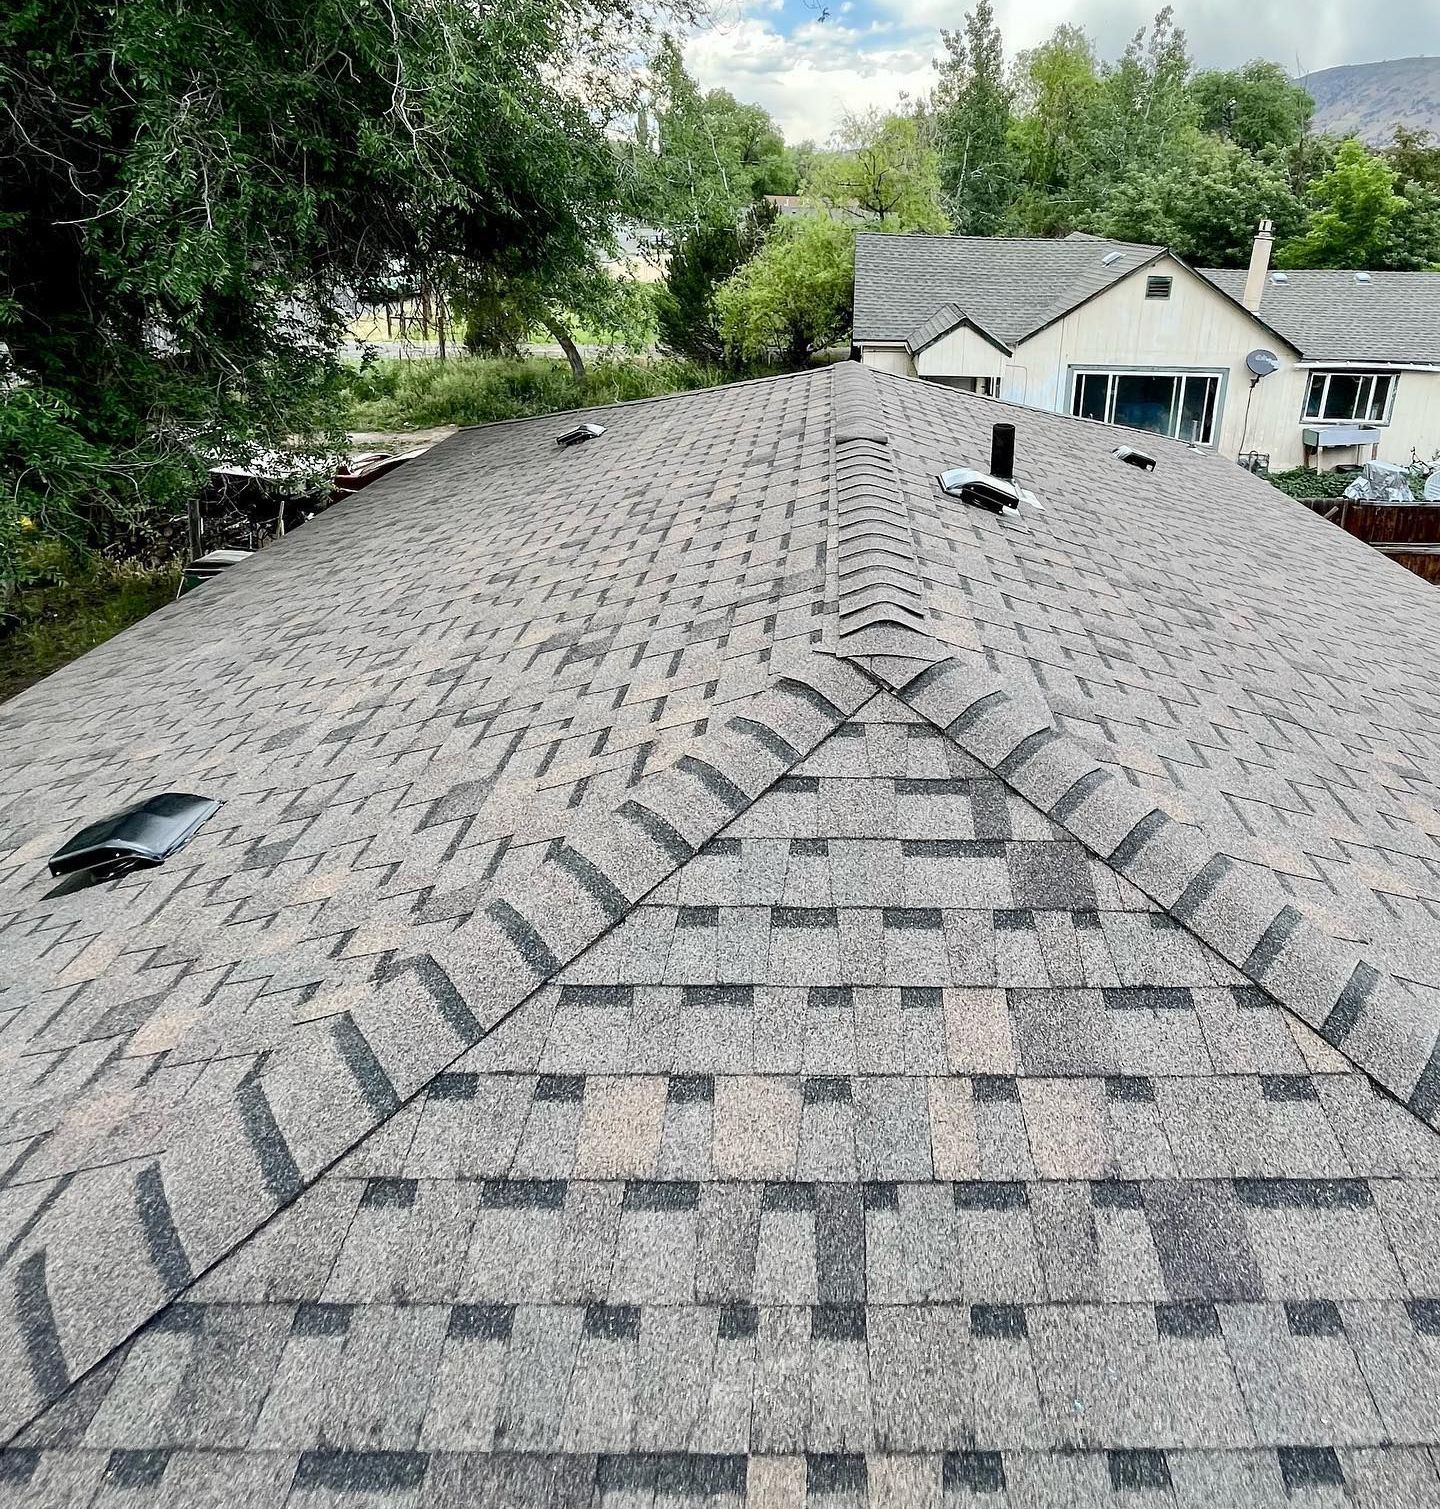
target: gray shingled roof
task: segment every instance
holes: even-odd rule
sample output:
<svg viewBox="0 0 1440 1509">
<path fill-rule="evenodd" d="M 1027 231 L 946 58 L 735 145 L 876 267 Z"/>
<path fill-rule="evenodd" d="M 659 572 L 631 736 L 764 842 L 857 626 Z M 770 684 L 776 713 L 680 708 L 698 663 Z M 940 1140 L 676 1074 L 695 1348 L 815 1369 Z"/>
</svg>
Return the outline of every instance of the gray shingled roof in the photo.
<svg viewBox="0 0 1440 1509">
<path fill-rule="evenodd" d="M 906 342 L 946 303 L 952 303 L 987 333 L 1011 346 L 1161 253 L 1162 248 L 1102 239 L 1077 233 L 1067 238 L 998 238 L 866 233 L 857 238 L 853 339 L 860 342 Z M 1107 266 L 1103 257 L 1118 251 L 1121 258 Z"/>
<path fill-rule="evenodd" d="M 1158 440 L 1153 474 L 1117 462 L 1112 430 L 846 366 L 611 409 L 600 440 L 557 451 L 554 418 L 468 431 L 0 709 L 0 1017 L 4 1110 L 0 1504 L 107 1506 L 950 1504 L 1436 1504 L 1440 1421 L 1440 789 L 1440 598 L 1425 584 L 1223 460 Z M 73 827 L 139 792 L 173 787 L 224 796 L 225 808 L 163 869 L 48 900 L 43 860 Z M 936 469 L 982 458 L 998 417 L 1016 424 L 1020 473 L 1045 510 L 997 519 L 938 493 Z"/>
<path fill-rule="evenodd" d="M 1440 273 L 1379 271 L 1369 274 L 1369 283 L 1357 282 L 1355 272 L 1335 270 L 1287 270 L 1283 284 L 1267 277 L 1260 309 L 1261 318 L 1300 350 L 1306 359 L 1317 361 L 1359 361 L 1440 364 Z M 1202 274 L 1233 298 L 1240 299 L 1247 274 L 1243 270 L 1205 269 Z"/>
</svg>

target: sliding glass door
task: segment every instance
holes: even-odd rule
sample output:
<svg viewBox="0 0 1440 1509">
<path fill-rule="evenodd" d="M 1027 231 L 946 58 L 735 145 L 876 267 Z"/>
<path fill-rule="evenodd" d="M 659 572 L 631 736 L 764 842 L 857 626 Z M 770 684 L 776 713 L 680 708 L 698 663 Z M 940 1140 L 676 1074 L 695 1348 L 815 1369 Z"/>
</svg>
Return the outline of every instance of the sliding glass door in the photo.
<svg viewBox="0 0 1440 1509">
<path fill-rule="evenodd" d="M 1071 411 L 1076 416 L 1156 433 L 1201 445 L 1213 445 L 1218 416 L 1220 375 L 1216 373 L 1127 372 L 1088 370 L 1074 372 Z"/>
</svg>

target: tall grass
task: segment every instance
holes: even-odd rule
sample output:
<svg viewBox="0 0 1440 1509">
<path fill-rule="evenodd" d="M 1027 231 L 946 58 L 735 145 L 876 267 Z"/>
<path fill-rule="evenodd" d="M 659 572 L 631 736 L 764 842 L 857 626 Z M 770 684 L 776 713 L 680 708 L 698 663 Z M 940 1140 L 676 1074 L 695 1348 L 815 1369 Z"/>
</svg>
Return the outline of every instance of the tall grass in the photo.
<svg viewBox="0 0 1440 1509">
<path fill-rule="evenodd" d="M 351 378 L 353 429 L 382 431 L 487 423 L 644 398 L 709 386 L 725 381 L 729 374 L 686 361 L 599 361 L 590 366 L 583 381 L 576 382 L 566 362 L 539 358 L 520 360 L 461 358 L 442 362 L 437 360 L 389 361 L 358 371 Z"/>
</svg>

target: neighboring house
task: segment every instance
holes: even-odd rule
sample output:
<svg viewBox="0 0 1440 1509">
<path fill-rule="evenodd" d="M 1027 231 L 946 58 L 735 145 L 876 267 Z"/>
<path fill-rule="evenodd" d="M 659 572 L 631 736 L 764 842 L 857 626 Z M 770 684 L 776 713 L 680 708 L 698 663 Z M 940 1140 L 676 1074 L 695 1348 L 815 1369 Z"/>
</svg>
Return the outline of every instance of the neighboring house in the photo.
<svg viewBox="0 0 1440 1509">
<path fill-rule="evenodd" d="M 857 243 L 854 342 L 866 364 L 1060 412 L 1156 432 L 1217 449 L 1228 457 L 1260 452 L 1274 469 L 1378 458 L 1402 463 L 1440 451 L 1440 273 L 1271 272 L 1269 226 L 1262 223 L 1249 271 L 1195 270 L 1164 248 L 1073 235 L 1063 240 L 862 235 Z M 1258 377 L 1246 361 L 1252 352 L 1270 353 L 1273 369 Z"/>
<path fill-rule="evenodd" d="M 0 1503 L 20 1509 L 530 1509 L 959 1509 L 959 1505 L 1418 1509 L 1440 1501 L 1440 595 L 1279 492 L 1214 456 L 1155 439 L 1153 473 L 1120 462 L 1111 430 L 843 364 L 798 375 L 465 431 L 0 707 L 0 997 L 4 1252 L 0 1279 Z M 55 896 L 45 860 L 73 830 L 144 794 L 169 789 L 225 801 L 187 847 L 154 871 Z M 987 458 L 995 419 L 1015 424 L 1017 473 L 1043 506 L 998 517 L 940 492 L 938 470 Z M 605 427 L 581 445 L 555 444 L 578 419 Z"/>
</svg>

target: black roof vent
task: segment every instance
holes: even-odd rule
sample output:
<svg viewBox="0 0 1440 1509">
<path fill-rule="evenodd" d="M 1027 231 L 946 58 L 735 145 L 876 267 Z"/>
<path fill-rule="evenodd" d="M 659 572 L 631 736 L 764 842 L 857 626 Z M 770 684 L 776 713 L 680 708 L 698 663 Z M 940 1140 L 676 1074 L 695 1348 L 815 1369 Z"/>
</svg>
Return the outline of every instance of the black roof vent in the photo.
<svg viewBox="0 0 1440 1509">
<path fill-rule="evenodd" d="M 1126 464 L 1133 466 L 1146 471 L 1153 471 L 1156 466 L 1156 457 L 1124 444 L 1116 446 L 1111 453 Z"/>
<path fill-rule="evenodd" d="M 88 882 L 114 879 L 136 868 L 157 866 L 181 849 L 222 804 L 218 800 L 180 793 L 163 793 L 147 799 L 86 827 L 66 842 L 49 861 L 50 874 L 59 877 L 82 877 Z"/>
<path fill-rule="evenodd" d="M 597 437 L 605 433 L 605 427 L 589 422 L 579 424 L 557 436 L 556 443 L 561 446 L 572 446 Z"/>
</svg>

